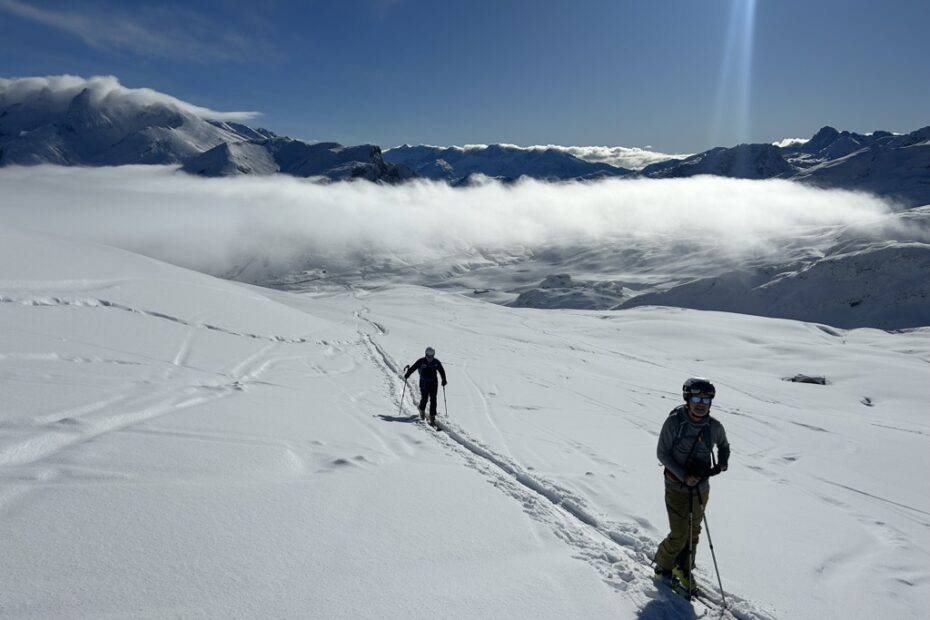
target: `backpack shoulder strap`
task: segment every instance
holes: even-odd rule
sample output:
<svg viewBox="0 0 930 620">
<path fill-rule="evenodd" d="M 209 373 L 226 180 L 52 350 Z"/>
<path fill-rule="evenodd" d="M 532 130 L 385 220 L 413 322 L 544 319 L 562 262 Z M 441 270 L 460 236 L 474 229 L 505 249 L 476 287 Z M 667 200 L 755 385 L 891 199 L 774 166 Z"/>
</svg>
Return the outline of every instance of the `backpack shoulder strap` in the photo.
<svg viewBox="0 0 930 620">
<path fill-rule="evenodd" d="M 684 432 L 685 425 L 679 421 L 678 428 L 676 435 L 672 442 L 673 449 L 681 440 Z M 679 406 L 671 410 L 668 416 L 669 418 L 677 416 L 679 410 Z"/>
</svg>

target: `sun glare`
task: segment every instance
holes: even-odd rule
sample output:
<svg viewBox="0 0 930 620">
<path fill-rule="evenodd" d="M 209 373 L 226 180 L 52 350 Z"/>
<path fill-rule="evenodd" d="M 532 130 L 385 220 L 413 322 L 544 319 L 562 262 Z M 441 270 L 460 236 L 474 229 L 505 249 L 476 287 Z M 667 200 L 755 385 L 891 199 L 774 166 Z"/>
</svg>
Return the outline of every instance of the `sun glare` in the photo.
<svg viewBox="0 0 930 620">
<path fill-rule="evenodd" d="M 719 77 L 715 124 L 711 144 L 741 143 L 750 141 L 750 119 L 753 47 L 756 7 L 756 0 L 732 0 L 729 23 Z"/>
</svg>

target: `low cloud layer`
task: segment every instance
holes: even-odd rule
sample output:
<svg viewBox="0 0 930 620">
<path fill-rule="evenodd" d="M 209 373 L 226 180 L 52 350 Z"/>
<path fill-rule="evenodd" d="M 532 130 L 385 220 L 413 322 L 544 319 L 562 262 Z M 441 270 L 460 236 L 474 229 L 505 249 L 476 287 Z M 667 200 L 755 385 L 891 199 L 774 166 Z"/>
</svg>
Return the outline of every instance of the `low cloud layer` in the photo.
<svg viewBox="0 0 930 620">
<path fill-rule="evenodd" d="M 407 264 L 446 257 L 478 248 L 496 250 L 518 247 L 533 251 L 556 247 L 636 244 L 639 248 L 684 242 L 696 251 L 732 256 L 777 252 L 782 243 L 810 234 L 813 245 L 821 238 L 812 231 L 853 227 L 872 228 L 888 214 L 888 206 L 876 197 L 848 192 L 819 190 L 788 181 L 750 181 L 707 177 L 667 180 L 608 180 L 595 183 L 550 183 L 527 181 L 509 187 L 493 182 L 470 188 L 453 188 L 441 183 L 422 181 L 397 187 L 376 185 L 365 182 L 322 185 L 287 176 L 209 179 L 187 176 L 168 167 L 77 168 L 39 167 L 0 169 L 0 219 L 5 225 L 109 244 L 209 273 L 226 275 L 247 264 L 261 262 L 269 272 L 282 274 L 299 267 L 351 264 L 360 260 L 389 260 Z"/>
<path fill-rule="evenodd" d="M 191 104 L 166 94 L 147 88 L 126 88 L 113 76 L 96 76 L 87 78 L 71 75 L 18 78 L 10 79 L 0 78 L 0 107 L 18 104 L 38 109 L 49 108 L 54 112 L 63 112 L 75 96 L 87 89 L 94 104 L 115 108 L 139 107 L 149 105 L 163 105 L 209 120 L 232 121 L 246 121 L 260 115 L 256 112 L 219 112 Z"/>
</svg>

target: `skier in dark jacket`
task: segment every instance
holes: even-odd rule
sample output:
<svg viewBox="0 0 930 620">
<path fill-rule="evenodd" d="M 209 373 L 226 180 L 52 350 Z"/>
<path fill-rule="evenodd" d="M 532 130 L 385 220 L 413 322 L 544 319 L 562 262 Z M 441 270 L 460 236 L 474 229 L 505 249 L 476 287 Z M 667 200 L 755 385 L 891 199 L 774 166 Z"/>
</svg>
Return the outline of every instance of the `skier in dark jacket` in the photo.
<svg viewBox="0 0 930 620">
<path fill-rule="evenodd" d="M 421 397 L 418 407 L 421 419 L 425 418 L 426 405 L 428 400 L 430 404 L 429 415 L 429 425 L 435 425 L 435 417 L 437 410 L 437 397 L 438 387 L 437 372 L 441 377 L 441 386 L 447 386 L 446 374 L 441 362 L 435 356 L 435 350 L 431 347 L 426 347 L 425 356 L 419 359 L 412 365 L 408 367 L 404 375 L 405 382 L 414 371 L 419 371 L 419 382 Z"/>
<path fill-rule="evenodd" d="M 657 456 L 665 468 L 665 502 L 671 531 L 658 547 L 655 558 L 657 576 L 666 579 L 676 579 L 689 591 L 695 590 L 692 572 L 702 520 L 709 496 L 709 477 L 727 470 L 730 450 L 724 427 L 717 419 L 709 415 L 716 388 L 705 378 L 689 378 L 682 387 L 685 403 L 672 411 L 662 427 L 657 448 Z M 719 464 L 713 465 L 713 447 L 718 449 Z"/>
</svg>

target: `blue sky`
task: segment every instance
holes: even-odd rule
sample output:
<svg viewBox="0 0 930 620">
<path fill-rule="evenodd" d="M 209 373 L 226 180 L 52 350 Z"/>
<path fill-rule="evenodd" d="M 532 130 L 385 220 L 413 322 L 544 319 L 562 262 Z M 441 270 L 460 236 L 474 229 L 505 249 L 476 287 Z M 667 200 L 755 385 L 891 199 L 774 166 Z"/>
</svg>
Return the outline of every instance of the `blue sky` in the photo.
<svg viewBox="0 0 930 620">
<path fill-rule="evenodd" d="M 250 124 L 297 138 L 393 146 L 404 143 L 452 144 L 483 143 L 648 146 L 667 152 L 696 152 L 713 146 L 810 136 L 823 125 L 863 132 L 879 129 L 909 131 L 930 124 L 930 2 L 923 0 L 579 0 L 561 2 L 546 0 L 378 0 L 222 2 L 200 0 L 172 3 L 110 1 L 0 0 L 0 78 L 55 75 L 116 75 L 124 86 L 151 88 L 217 111 L 261 111 Z"/>
</svg>

